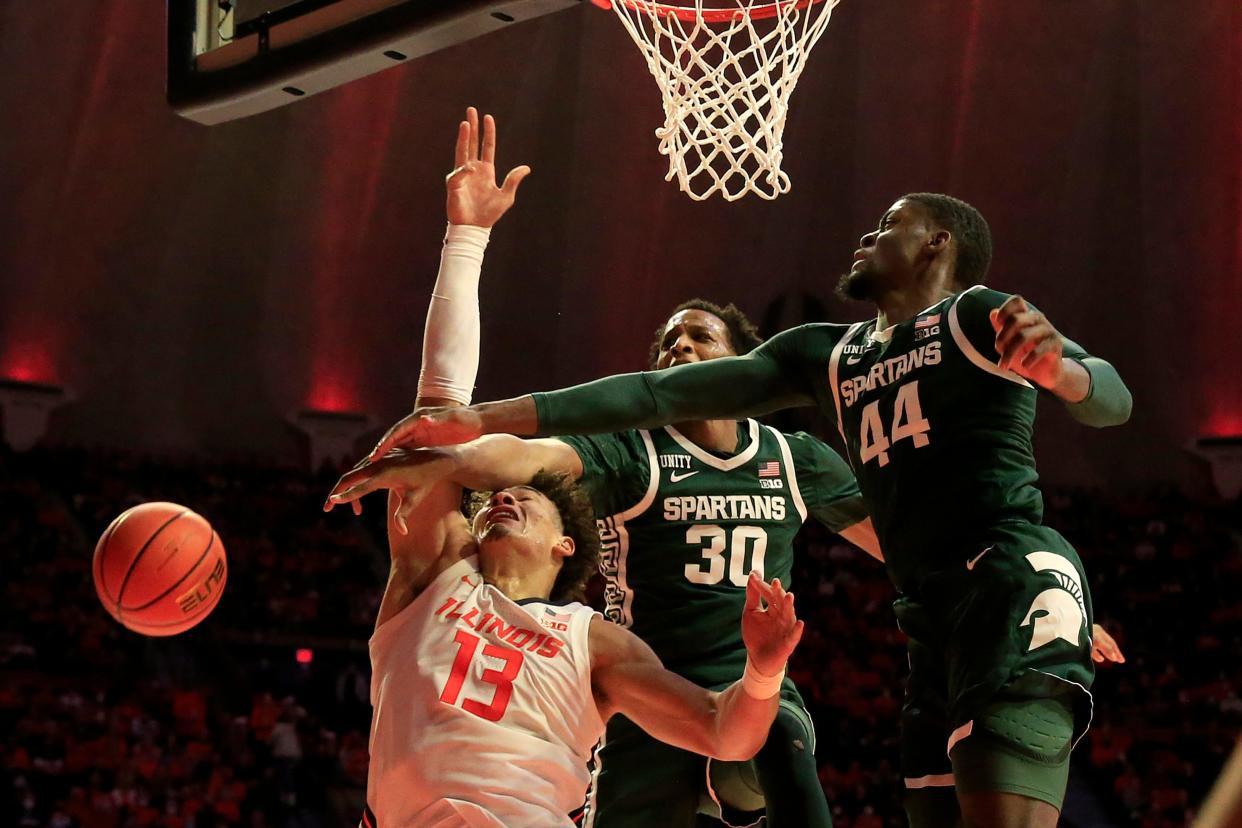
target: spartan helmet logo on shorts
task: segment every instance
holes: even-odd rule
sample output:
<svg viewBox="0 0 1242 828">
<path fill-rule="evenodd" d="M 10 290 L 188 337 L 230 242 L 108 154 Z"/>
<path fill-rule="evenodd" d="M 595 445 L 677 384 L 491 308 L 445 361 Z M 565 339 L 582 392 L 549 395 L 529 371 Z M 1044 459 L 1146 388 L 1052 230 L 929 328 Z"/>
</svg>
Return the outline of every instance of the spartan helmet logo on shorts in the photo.
<svg viewBox="0 0 1242 828">
<path fill-rule="evenodd" d="M 1028 651 L 1032 651 L 1059 638 L 1075 646 L 1079 646 L 1081 633 L 1086 621 L 1086 611 L 1079 573 L 1070 561 L 1062 555 L 1044 551 L 1027 554 L 1026 559 L 1036 572 L 1049 572 L 1059 582 L 1059 587 L 1045 590 L 1036 596 L 1020 626 L 1024 627 L 1033 623 L 1034 629 Z"/>
</svg>

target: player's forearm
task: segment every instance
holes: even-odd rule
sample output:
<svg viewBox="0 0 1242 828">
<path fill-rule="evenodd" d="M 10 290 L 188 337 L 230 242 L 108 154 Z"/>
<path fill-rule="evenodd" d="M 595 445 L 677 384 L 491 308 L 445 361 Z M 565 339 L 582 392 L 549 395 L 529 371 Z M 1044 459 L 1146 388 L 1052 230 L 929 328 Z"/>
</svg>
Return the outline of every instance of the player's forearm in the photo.
<svg viewBox="0 0 1242 828">
<path fill-rule="evenodd" d="M 469 405 L 478 369 L 480 349 L 478 285 L 485 251 L 490 237 L 490 228 L 450 224 L 446 233 L 439 271 L 429 304 L 424 334 L 422 363 L 418 387 L 419 401 L 448 401 Z"/>
<path fill-rule="evenodd" d="M 679 422 L 710 419 L 735 419 L 762 414 L 792 406 L 811 404 L 813 400 L 791 389 L 773 361 L 751 356 L 724 358 L 657 371 L 614 376 L 566 389 L 533 395 L 539 434 L 582 434 L 605 433 L 633 428 L 653 428 Z"/>
<path fill-rule="evenodd" d="M 572 449 L 559 443 L 564 451 L 557 451 L 546 445 L 544 441 L 529 441 L 507 434 L 493 434 L 450 449 L 454 466 L 449 478 L 463 487 L 478 490 L 493 490 L 528 483 L 540 470 L 580 477 L 580 469 L 574 469 L 568 459 L 575 456 Z"/>
<path fill-rule="evenodd" d="M 744 761 L 753 757 L 765 743 L 779 706 L 779 693 L 764 699 L 757 699 L 745 691 L 740 680 L 718 694 L 711 754 L 714 758 L 726 761 Z"/>
<path fill-rule="evenodd" d="M 1064 368 L 1061 381 L 1051 391 L 1065 403 L 1072 417 L 1085 424 L 1096 427 L 1105 427 L 1123 424 L 1129 419 L 1132 407 L 1132 396 L 1115 368 L 1106 361 L 1093 356 L 1079 359 L 1064 358 Z"/>
</svg>

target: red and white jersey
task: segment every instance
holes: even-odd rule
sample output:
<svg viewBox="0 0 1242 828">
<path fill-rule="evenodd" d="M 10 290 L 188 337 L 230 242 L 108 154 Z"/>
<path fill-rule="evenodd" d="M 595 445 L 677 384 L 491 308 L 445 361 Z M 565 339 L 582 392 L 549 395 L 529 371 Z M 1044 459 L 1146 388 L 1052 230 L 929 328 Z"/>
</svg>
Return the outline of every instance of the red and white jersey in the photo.
<svg viewBox="0 0 1242 828">
<path fill-rule="evenodd" d="M 475 555 L 443 571 L 412 603 L 376 630 L 370 641 L 372 719 L 367 799 L 380 828 L 533 828 L 573 826 L 567 815 L 582 804 L 589 779 L 586 764 L 604 729 L 591 691 L 588 631 L 595 611 L 580 604 L 557 605 L 534 599 L 516 603 L 482 579 Z"/>
</svg>

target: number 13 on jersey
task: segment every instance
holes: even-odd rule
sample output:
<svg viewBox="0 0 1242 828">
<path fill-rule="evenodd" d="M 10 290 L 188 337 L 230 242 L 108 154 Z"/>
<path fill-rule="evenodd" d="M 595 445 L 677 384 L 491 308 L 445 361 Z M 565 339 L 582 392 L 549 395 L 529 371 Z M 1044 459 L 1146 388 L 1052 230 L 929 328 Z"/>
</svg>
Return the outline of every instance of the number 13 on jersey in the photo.
<svg viewBox="0 0 1242 828">
<path fill-rule="evenodd" d="M 918 391 L 918 379 L 898 387 L 891 427 L 887 437 L 879 411 L 880 401 L 876 400 L 865 406 L 861 413 L 859 461 L 864 464 L 875 459 L 881 468 L 889 463 L 888 450 L 892 445 L 905 438 L 911 438 L 915 448 L 921 448 L 929 444 L 930 423 L 923 417 Z"/>
</svg>

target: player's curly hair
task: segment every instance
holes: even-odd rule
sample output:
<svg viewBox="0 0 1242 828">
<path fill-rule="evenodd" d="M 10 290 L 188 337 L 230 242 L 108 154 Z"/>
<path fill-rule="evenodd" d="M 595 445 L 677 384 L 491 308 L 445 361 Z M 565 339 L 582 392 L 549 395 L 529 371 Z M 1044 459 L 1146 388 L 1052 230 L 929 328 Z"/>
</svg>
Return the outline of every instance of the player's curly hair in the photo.
<svg viewBox="0 0 1242 828">
<path fill-rule="evenodd" d="M 600 541 L 593 508 L 588 496 L 569 476 L 540 470 L 527 485 L 547 497 L 556 509 L 561 521 L 563 533 L 574 541 L 575 553 L 564 559 L 551 591 L 550 600 L 558 602 L 568 600 L 585 601 L 585 586 L 600 565 Z M 470 519 L 490 500 L 491 492 L 472 492 L 468 509 Z"/>
<path fill-rule="evenodd" d="M 902 196 L 904 200 L 916 201 L 924 206 L 935 221 L 951 233 L 957 244 L 957 252 L 954 277 L 957 284 L 962 287 L 983 283 L 992 258 L 992 240 L 989 225 L 980 212 L 970 204 L 951 196 L 937 193 L 912 193 Z"/>
<path fill-rule="evenodd" d="M 648 354 L 648 366 L 654 368 L 659 357 L 667 319 L 682 311 L 691 309 L 703 311 L 716 316 L 724 322 L 729 333 L 730 343 L 736 354 L 741 355 L 748 353 L 760 345 L 764 341 L 757 328 L 741 310 L 731 303 L 723 307 L 702 298 L 693 298 L 680 304 L 669 313 L 665 323 L 655 330 L 655 337 Z"/>
</svg>

